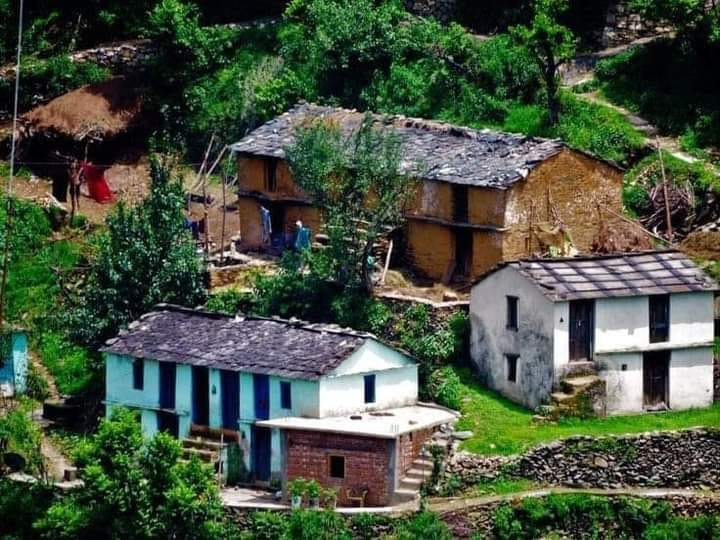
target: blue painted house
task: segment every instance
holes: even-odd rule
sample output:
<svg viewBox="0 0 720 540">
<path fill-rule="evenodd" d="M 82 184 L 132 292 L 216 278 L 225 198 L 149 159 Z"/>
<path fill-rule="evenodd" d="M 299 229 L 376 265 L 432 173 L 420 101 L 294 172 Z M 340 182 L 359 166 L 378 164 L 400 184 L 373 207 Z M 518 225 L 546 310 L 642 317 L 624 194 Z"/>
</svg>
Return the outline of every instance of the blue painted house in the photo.
<svg viewBox="0 0 720 540">
<path fill-rule="evenodd" d="M 27 337 L 23 331 L 14 329 L 0 336 L 0 396 L 9 397 L 24 393 L 26 389 L 28 366 Z"/>
<path fill-rule="evenodd" d="M 186 451 L 214 463 L 227 477 L 238 471 L 237 479 L 246 482 L 284 484 L 295 476 L 312 477 L 347 494 L 370 475 L 378 475 L 377 486 L 367 500 L 376 505 L 387 503 L 420 448 L 421 438 L 412 435 L 420 431 L 425 438 L 432 428 L 455 418 L 445 409 L 417 405 L 418 375 L 416 362 L 404 353 L 382 343 L 371 335 L 333 326 L 308 324 L 300 321 L 224 315 L 163 305 L 135 322 L 103 348 L 106 368 L 106 405 L 108 415 L 117 405 L 139 410 L 144 433 L 149 436 L 164 430 L 181 439 Z M 316 469 L 288 470 L 288 463 L 311 464 L 310 457 Z M 353 474 L 372 462 L 371 472 L 355 478 Z"/>
</svg>

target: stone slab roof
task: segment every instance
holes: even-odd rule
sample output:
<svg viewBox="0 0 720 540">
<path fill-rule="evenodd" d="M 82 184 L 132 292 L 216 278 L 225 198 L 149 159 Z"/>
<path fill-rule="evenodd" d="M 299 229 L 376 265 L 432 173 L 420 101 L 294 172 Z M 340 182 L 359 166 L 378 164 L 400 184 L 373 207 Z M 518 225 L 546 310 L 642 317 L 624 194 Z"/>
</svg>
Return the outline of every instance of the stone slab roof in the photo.
<svg viewBox="0 0 720 540">
<path fill-rule="evenodd" d="M 684 254 L 677 251 L 650 251 L 623 254 L 551 259 L 530 259 L 513 262 L 508 264 L 538 286 L 546 297 L 553 301 L 633 296 L 718 290 L 718 284 Z"/>
<path fill-rule="evenodd" d="M 334 369 L 373 336 L 331 325 L 315 325 L 299 321 L 238 316 L 234 317 L 165 305 L 161 305 L 157 310 L 145 315 L 117 337 L 108 341 L 102 352 L 214 368 L 302 379 L 315 380 Z"/>
<path fill-rule="evenodd" d="M 525 178 L 533 168 L 561 151 L 565 146 L 561 141 L 536 138 L 519 135 L 460 127 L 440 122 L 401 116 L 388 116 L 374 115 L 378 124 L 393 130 L 401 141 L 404 160 L 401 165 L 401 172 L 416 175 L 428 179 L 466 185 L 504 189 Z M 302 102 L 283 114 L 262 125 L 231 147 L 235 152 L 259 156 L 284 158 L 284 148 L 294 143 L 296 129 L 316 119 L 324 119 L 336 123 L 346 137 L 360 126 L 364 113 L 352 110 L 314 105 Z"/>
</svg>

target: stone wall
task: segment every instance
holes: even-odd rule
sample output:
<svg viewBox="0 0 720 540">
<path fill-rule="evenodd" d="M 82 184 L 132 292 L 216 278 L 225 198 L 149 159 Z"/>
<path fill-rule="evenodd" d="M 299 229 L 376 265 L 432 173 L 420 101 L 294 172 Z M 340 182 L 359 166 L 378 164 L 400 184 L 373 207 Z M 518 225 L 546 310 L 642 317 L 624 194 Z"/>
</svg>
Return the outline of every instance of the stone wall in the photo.
<svg viewBox="0 0 720 540">
<path fill-rule="evenodd" d="M 621 0 L 619 1 L 615 0 L 610 2 L 608 8 L 605 27 L 603 30 L 601 43 L 603 47 L 613 47 L 629 43 L 637 39 L 654 35 L 671 32 L 672 28 L 660 22 L 652 21 L 643 17 L 629 8 L 626 1 Z"/>
<path fill-rule="evenodd" d="M 445 467 L 445 477 L 453 476 L 464 487 L 486 480 L 492 480 L 501 474 L 528 479 L 545 485 L 609 489 L 627 487 L 703 488 L 720 489 L 720 430 L 699 428 L 675 432 L 658 432 L 623 436 L 598 438 L 578 436 L 539 446 L 522 455 L 508 458 L 493 458 L 460 453 L 450 457 Z"/>
<path fill-rule="evenodd" d="M 450 21 L 455 17 L 457 8 L 458 0 L 405 0 L 405 5 L 407 10 L 420 16 L 433 17 L 442 22 L 446 23 Z"/>
</svg>

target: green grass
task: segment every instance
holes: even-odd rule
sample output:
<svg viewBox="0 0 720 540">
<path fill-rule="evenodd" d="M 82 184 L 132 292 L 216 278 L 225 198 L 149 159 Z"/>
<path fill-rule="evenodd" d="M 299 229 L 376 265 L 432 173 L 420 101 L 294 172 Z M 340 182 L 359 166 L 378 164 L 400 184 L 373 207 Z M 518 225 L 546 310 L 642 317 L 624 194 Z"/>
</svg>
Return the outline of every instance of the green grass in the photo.
<svg viewBox="0 0 720 540">
<path fill-rule="evenodd" d="M 473 486 L 466 496 L 471 497 L 479 497 L 512 494 L 531 490 L 538 487 L 538 484 L 528 479 L 513 479 L 500 476 L 496 480 L 481 482 Z"/>
<path fill-rule="evenodd" d="M 661 430 L 673 430 L 697 426 L 720 427 L 720 403 L 706 409 L 601 418 L 588 420 L 568 419 L 555 424 L 535 424 L 532 420 L 533 412 L 518 405 L 479 385 L 468 369 L 458 369 L 462 384 L 463 401 L 461 409 L 462 417 L 458 423 L 458 430 L 472 430 L 474 436 L 463 443 L 463 449 L 474 453 L 492 455 L 509 455 L 519 453 L 539 444 L 576 435 L 600 436 Z"/>
</svg>

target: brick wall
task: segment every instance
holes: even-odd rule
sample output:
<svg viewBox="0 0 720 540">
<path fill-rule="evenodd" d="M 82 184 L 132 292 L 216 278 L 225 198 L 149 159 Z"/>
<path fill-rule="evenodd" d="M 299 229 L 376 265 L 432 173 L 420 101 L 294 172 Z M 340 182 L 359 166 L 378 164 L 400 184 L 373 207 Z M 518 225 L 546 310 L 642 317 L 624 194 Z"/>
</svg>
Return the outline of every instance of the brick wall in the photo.
<svg viewBox="0 0 720 540">
<path fill-rule="evenodd" d="M 423 446 L 432 434 L 432 429 L 427 429 L 403 435 L 399 437 L 398 450 L 398 478 L 403 477 L 411 467 L 413 462 L 419 454 Z"/>
<path fill-rule="evenodd" d="M 324 486 L 338 489 L 338 505 L 348 505 L 347 489 L 367 487 L 366 506 L 383 506 L 388 503 L 394 487 L 391 483 L 390 472 L 391 457 L 395 447 L 394 440 L 348 435 L 293 430 L 287 433 L 287 481 L 297 478 L 314 479 Z M 345 457 L 345 479 L 331 478 L 329 474 L 329 459 L 331 455 Z"/>
</svg>

